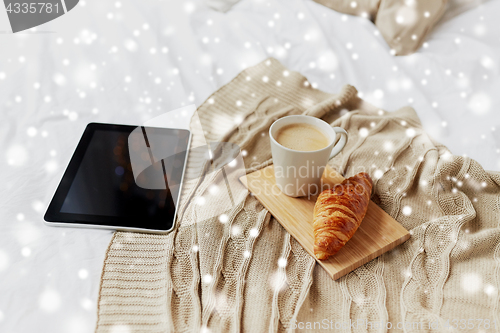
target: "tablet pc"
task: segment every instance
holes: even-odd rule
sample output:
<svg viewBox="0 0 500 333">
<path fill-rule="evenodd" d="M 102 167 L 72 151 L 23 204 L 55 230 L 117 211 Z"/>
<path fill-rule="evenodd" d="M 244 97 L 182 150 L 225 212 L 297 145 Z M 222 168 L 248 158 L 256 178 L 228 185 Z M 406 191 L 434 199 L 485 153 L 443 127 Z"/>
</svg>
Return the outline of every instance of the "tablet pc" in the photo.
<svg viewBox="0 0 500 333">
<path fill-rule="evenodd" d="M 166 233 L 174 229 L 177 210 L 191 136 L 189 130 L 96 123 L 89 123 L 85 130 L 43 218 L 48 225 L 99 228 L 143 232 Z"/>
</svg>

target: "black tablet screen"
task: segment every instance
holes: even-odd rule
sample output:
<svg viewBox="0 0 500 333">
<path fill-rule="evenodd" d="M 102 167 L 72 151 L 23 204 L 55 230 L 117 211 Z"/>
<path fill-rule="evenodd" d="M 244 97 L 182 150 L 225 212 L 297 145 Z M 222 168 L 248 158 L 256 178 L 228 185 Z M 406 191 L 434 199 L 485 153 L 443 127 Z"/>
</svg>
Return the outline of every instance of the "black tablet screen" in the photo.
<svg viewBox="0 0 500 333">
<path fill-rule="evenodd" d="M 172 227 L 183 172 L 189 136 L 189 132 L 184 130 L 118 125 L 89 124 L 71 161 L 47 213 L 53 220 L 77 223 L 160 230 L 168 230 Z M 131 139 L 132 131 L 135 139 Z"/>
</svg>

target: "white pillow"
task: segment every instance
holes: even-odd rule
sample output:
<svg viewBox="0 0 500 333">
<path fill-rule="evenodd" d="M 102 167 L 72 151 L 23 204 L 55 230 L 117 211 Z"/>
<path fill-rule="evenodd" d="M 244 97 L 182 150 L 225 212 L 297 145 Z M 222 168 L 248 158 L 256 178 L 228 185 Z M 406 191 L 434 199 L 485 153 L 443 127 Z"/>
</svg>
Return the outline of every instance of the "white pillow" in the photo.
<svg viewBox="0 0 500 333">
<path fill-rule="evenodd" d="M 469 10 L 477 6 L 491 0 L 450 0 L 445 13 L 440 21 L 440 23 L 444 22 L 461 14 L 464 12 Z"/>
<path fill-rule="evenodd" d="M 211 8 L 218 11 L 222 12 L 226 12 L 235 4 L 241 0 L 205 0 L 205 3 Z"/>
</svg>

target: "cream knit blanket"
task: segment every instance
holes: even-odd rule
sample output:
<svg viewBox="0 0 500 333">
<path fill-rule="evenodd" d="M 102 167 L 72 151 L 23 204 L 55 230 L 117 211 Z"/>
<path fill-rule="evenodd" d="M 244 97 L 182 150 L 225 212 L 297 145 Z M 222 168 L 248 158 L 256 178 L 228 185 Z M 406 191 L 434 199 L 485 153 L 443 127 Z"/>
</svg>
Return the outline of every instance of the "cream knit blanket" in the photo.
<svg viewBox="0 0 500 333">
<path fill-rule="evenodd" d="M 267 131 L 274 119 L 289 114 L 304 113 L 322 118 L 349 131 L 349 141 L 343 152 L 329 162 L 347 178 L 360 171 L 368 171 L 374 180 L 374 201 L 413 234 L 407 242 L 336 281 L 331 279 L 253 196 L 238 190 L 231 194 L 235 204 L 226 211 L 224 222 L 214 214 L 228 199 L 209 190 L 221 181 L 221 172 L 213 172 L 200 179 L 199 175 L 206 165 L 194 152 L 190 155 L 178 228 L 168 235 L 116 232 L 109 246 L 104 263 L 98 305 L 97 332 L 279 332 L 293 330 L 301 331 L 374 332 L 398 331 L 403 332 L 445 332 L 445 325 L 469 332 L 500 332 L 499 286 L 500 282 L 500 175 L 483 170 L 479 164 L 470 158 L 455 156 L 425 133 L 414 110 L 406 107 L 394 112 L 375 110 L 358 98 L 354 87 L 347 86 L 336 96 L 312 88 L 304 77 L 283 67 L 277 60 L 270 59 L 240 73 L 236 78 L 213 94 L 198 110 L 200 127 L 193 121 L 193 146 L 200 146 L 204 141 L 229 141 L 237 144 L 246 152 L 245 161 L 247 168 L 267 165 L 271 156 Z M 197 205 L 193 199 L 201 196 L 208 198 L 204 206 Z"/>
</svg>

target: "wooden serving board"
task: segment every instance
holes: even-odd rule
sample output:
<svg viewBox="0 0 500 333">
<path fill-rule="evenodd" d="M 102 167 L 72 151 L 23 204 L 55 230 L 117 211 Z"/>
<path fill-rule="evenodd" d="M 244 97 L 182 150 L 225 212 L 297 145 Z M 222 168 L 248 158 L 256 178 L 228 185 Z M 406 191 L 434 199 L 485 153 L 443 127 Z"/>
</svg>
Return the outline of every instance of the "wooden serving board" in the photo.
<svg viewBox="0 0 500 333">
<path fill-rule="evenodd" d="M 275 182 L 274 169 L 272 165 L 240 178 L 241 182 L 245 185 L 282 225 L 325 270 L 335 280 L 345 275 L 382 254 L 405 242 L 410 236 L 409 232 L 371 200 L 364 219 L 354 235 L 341 250 L 327 260 L 319 260 L 315 258 L 313 249 L 314 245 L 313 226 L 313 210 L 317 197 L 305 198 L 296 198 L 288 197 L 279 190 Z M 322 178 L 324 188 L 343 182 L 344 178 L 333 169 L 327 166 Z"/>
</svg>

